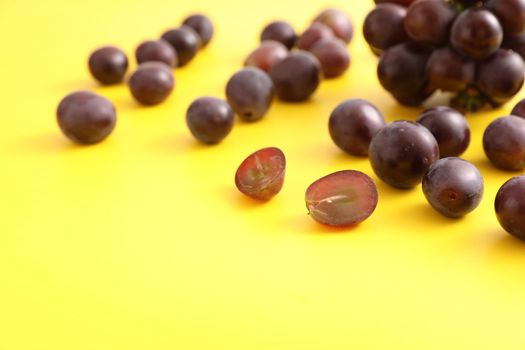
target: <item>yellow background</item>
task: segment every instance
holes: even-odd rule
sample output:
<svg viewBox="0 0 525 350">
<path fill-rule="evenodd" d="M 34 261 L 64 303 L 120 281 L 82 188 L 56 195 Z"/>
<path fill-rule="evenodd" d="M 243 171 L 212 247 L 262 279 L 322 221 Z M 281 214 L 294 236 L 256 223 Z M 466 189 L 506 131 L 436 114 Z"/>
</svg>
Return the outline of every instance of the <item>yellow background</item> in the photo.
<svg viewBox="0 0 525 350">
<path fill-rule="evenodd" d="M 525 245 L 502 232 L 493 213 L 493 200 L 498 187 L 514 174 L 493 169 L 483 155 L 481 144 L 483 129 L 495 117 L 507 114 L 521 95 L 499 110 L 469 116 L 473 142 L 464 157 L 479 167 L 486 180 L 486 192 L 480 208 L 460 221 L 443 218 L 428 206 L 419 188 L 408 191 L 395 190 L 377 181 L 380 197 L 378 208 L 368 221 L 353 229 L 334 230 L 318 225 L 306 215 L 303 191 L 317 178 L 340 169 L 358 169 L 374 176 L 367 160 L 345 155 L 334 146 L 326 130 L 330 111 L 345 98 L 364 97 L 377 105 L 388 120 L 414 119 L 421 110 L 400 107 L 383 91 L 374 75 L 377 62 L 362 40 L 361 25 L 372 1 L 320 1 L 162 0 L 0 1 L 0 98 L 1 104 L 0 153 L 0 350 L 36 349 L 231 349 L 525 349 Z M 204 147 L 194 142 L 185 125 L 185 109 L 194 98 L 204 95 L 223 96 L 224 85 L 256 43 L 261 28 L 272 19 L 284 18 L 301 30 L 316 13 L 327 5 L 336 5 L 350 14 L 356 26 L 352 68 L 340 79 L 324 82 L 314 97 L 304 105 L 275 102 L 266 118 L 255 124 L 237 123 L 228 138 L 216 147 Z M 118 44 L 132 57 L 135 46 L 144 39 L 155 38 L 196 10 L 211 15 L 217 28 L 212 44 L 188 66 L 176 71 L 177 89 L 165 104 L 146 109 L 134 103 L 125 85 L 103 88 L 94 83 L 86 69 L 87 56 L 96 46 Z M 62 136 L 55 122 L 55 107 L 65 94 L 78 89 L 91 89 L 113 100 L 118 110 L 117 128 L 105 142 L 91 147 L 77 147 Z M 250 152 L 265 146 L 280 146 L 287 156 L 288 165 L 284 190 L 270 202 L 262 204 L 246 199 L 234 188 L 233 175 L 238 165 Z"/>
</svg>

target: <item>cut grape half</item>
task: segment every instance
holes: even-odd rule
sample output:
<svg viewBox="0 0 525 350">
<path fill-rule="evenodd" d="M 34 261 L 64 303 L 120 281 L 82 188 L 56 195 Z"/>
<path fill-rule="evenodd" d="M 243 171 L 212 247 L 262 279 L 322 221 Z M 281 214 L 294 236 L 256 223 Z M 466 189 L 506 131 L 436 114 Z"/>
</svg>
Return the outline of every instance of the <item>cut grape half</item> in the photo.
<svg viewBox="0 0 525 350">
<path fill-rule="evenodd" d="M 311 217 L 316 221 L 322 224 L 330 226 L 347 226 L 357 224 L 368 218 L 374 211 L 377 205 L 378 199 L 378 193 L 377 188 L 373 180 L 367 175 L 359 171 L 353 170 L 343 170 L 328 175 L 319 179 L 310 185 L 306 191 L 305 198 L 307 208 Z"/>
<path fill-rule="evenodd" d="M 284 182 L 286 162 L 284 154 L 279 148 L 273 147 L 269 147 L 258 150 L 246 158 L 239 167 L 235 175 L 235 183 L 238 189 L 246 195 L 252 198 L 265 201 L 270 199 L 280 192 Z"/>
</svg>

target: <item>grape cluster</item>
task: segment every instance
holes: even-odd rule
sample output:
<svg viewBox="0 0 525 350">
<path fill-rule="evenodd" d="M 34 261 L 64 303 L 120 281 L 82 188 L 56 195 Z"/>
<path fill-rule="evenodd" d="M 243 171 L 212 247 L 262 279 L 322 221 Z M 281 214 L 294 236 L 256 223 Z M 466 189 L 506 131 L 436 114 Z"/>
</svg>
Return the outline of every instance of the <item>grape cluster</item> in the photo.
<svg viewBox="0 0 525 350">
<path fill-rule="evenodd" d="M 451 104 L 456 108 L 466 111 L 473 111 L 483 108 L 494 108 L 510 100 L 521 88 L 524 82 L 525 68 L 525 0 L 490 0 L 484 1 L 464 0 L 375 0 L 376 6 L 366 17 L 363 28 L 363 34 L 372 51 L 380 57 L 377 71 L 380 83 L 401 105 L 418 106 L 437 91 L 452 93 Z"/>
</svg>

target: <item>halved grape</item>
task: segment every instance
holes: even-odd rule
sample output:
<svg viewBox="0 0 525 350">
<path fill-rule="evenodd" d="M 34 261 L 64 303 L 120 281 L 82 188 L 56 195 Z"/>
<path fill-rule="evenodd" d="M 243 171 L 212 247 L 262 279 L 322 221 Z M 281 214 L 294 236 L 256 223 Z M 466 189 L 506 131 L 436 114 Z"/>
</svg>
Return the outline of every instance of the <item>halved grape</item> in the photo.
<svg viewBox="0 0 525 350">
<path fill-rule="evenodd" d="M 269 200 L 279 192 L 283 186 L 286 166 L 286 160 L 284 154 L 279 148 L 273 147 L 269 147 L 258 150 L 246 158 L 239 167 L 235 175 L 235 183 L 237 187 L 241 192 L 250 197 L 259 200 Z"/>
<path fill-rule="evenodd" d="M 378 199 L 378 193 L 377 188 L 373 180 L 367 175 L 359 171 L 353 170 L 343 170 L 331 174 L 321 178 L 310 185 L 306 191 L 305 197 L 306 203 L 309 213 L 314 220 L 322 224 L 333 226 L 346 226 L 356 224 L 361 222 L 368 218 L 374 211 L 377 205 Z"/>
</svg>

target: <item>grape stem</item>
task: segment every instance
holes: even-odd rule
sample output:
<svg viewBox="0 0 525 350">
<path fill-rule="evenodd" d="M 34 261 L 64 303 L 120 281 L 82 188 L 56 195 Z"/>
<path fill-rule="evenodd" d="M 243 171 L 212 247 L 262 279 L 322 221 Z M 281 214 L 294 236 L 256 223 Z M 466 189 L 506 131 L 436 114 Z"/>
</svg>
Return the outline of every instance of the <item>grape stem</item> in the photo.
<svg viewBox="0 0 525 350">
<path fill-rule="evenodd" d="M 452 98 L 450 102 L 452 107 L 462 112 L 475 112 L 481 110 L 487 110 L 492 109 L 498 106 L 496 103 L 486 96 L 481 93 L 475 88 L 468 88 L 465 90 L 460 92 Z"/>
</svg>

